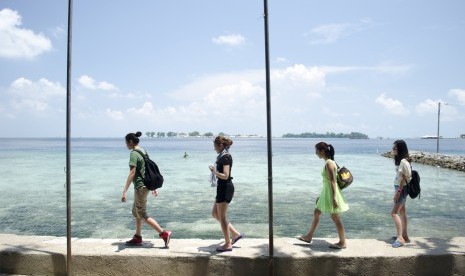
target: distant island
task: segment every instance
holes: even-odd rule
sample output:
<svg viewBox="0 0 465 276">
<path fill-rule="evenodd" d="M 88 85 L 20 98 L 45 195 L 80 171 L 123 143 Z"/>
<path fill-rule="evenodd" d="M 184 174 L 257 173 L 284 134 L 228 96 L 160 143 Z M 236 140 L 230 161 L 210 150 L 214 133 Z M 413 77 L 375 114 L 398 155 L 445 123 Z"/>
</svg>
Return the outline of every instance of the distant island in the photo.
<svg viewBox="0 0 465 276">
<path fill-rule="evenodd" d="M 149 138 L 166 138 L 164 137 L 173 138 L 210 138 L 216 136 L 215 134 L 211 132 L 207 132 L 203 134 L 198 131 L 188 132 L 161 132 L 148 131 L 144 134 Z M 264 137 L 256 134 L 233 134 L 235 135 L 226 134 L 222 132 L 221 132 L 216 135 L 219 136 L 225 136 L 235 138 L 260 138 Z"/>
<path fill-rule="evenodd" d="M 282 136 L 282 138 L 335 138 L 358 139 L 369 139 L 369 137 L 365 134 L 357 132 L 352 132 L 348 134 L 340 133 L 332 133 L 320 134 L 314 132 L 310 133 L 306 133 L 296 134 L 289 133 Z M 216 136 L 213 132 L 200 133 L 199 131 L 187 132 L 162 132 L 146 131 L 145 134 L 147 138 L 204 138 L 210 138 Z M 221 136 L 226 136 L 234 138 L 263 138 L 263 136 L 255 134 L 238 134 L 232 135 L 221 132 L 216 135 Z"/>
<path fill-rule="evenodd" d="M 316 133 L 314 132 L 310 133 L 306 132 L 308 133 L 295 134 L 289 133 L 282 136 L 284 138 L 338 138 L 359 139 L 368 139 L 369 137 L 365 134 L 357 132 L 352 132 L 349 134 L 338 133 L 338 134 L 334 133 L 330 132 L 332 133 L 327 132 L 326 134 L 322 134 Z"/>
</svg>

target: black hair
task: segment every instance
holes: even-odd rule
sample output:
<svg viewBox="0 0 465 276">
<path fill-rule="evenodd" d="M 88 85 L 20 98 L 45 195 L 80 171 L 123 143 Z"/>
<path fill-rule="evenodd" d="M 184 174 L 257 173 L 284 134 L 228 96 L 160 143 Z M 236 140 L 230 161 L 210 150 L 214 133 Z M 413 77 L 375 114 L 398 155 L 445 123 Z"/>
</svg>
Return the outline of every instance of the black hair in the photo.
<svg viewBox="0 0 465 276">
<path fill-rule="evenodd" d="M 143 134 L 139 131 L 135 133 L 128 133 L 125 137 L 126 142 L 130 142 L 135 145 L 138 145 L 140 140 L 139 140 L 138 136 L 139 137 Z"/>
<path fill-rule="evenodd" d="M 408 148 L 406 142 L 403 140 L 396 140 L 393 144 L 396 149 L 397 147 L 397 155 L 394 156 L 394 162 L 396 166 L 400 165 L 401 160 L 405 158 L 406 159 L 410 162 L 410 160 Z"/>
<path fill-rule="evenodd" d="M 325 154 L 326 157 L 332 159 L 330 160 L 334 160 L 335 151 L 333 146 L 324 142 L 320 142 L 315 145 L 315 147 L 316 149 L 322 151 L 320 150 L 324 150 Z"/>
</svg>

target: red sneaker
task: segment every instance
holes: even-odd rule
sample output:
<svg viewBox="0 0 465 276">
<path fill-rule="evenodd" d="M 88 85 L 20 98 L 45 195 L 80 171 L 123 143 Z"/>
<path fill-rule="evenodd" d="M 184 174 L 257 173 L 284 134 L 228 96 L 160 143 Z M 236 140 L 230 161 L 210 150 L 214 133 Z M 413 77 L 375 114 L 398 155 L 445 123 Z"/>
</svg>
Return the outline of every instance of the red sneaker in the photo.
<svg viewBox="0 0 465 276">
<path fill-rule="evenodd" d="M 132 239 L 127 241 L 126 240 L 126 245 L 133 246 L 141 246 L 142 244 L 142 237 L 137 235 L 134 235 Z"/>
<path fill-rule="evenodd" d="M 167 230 L 163 231 L 163 232 L 159 234 L 160 238 L 162 238 L 163 239 L 165 243 L 165 247 L 168 247 L 170 240 L 171 231 L 168 231 Z"/>
</svg>

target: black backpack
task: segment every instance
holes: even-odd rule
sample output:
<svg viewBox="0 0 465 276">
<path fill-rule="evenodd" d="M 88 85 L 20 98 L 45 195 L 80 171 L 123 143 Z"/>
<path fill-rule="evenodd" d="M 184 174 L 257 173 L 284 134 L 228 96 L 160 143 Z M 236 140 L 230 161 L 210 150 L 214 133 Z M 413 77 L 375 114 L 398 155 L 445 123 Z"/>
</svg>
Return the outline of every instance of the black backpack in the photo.
<svg viewBox="0 0 465 276">
<path fill-rule="evenodd" d="M 139 153 L 144 159 L 145 169 L 145 174 L 146 175 L 142 176 L 140 170 L 136 169 L 137 174 L 141 177 L 143 178 L 144 186 L 145 184 L 146 188 L 152 191 L 162 187 L 164 180 L 163 176 L 161 174 L 157 165 L 154 161 L 149 158 L 148 154 L 144 154 L 139 150 L 133 150 Z"/>
<path fill-rule="evenodd" d="M 411 175 L 412 177 L 409 183 L 408 184 L 408 191 L 409 197 L 413 199 L 417 197 L 421 197 L 420 193 L 421 193 L 420 181 L 420 177 L 418 172 L 417 171 L 412 169 L 411 171 Z"/>
</svg>

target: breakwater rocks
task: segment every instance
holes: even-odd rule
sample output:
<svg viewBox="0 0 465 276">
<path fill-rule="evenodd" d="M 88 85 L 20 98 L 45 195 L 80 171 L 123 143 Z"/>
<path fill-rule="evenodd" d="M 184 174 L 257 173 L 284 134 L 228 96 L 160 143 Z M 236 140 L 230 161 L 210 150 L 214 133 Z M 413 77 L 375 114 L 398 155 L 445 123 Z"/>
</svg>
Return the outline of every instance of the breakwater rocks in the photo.
<svg viewBox="0 0 465 276">
<path fill-rule="evenodd" d="M 452 169 L 465 172 L 465 157 L 461 156 L 447 155 L 443 155 L 441 154 L 437 155 L 433 153 L 430 153 L 413 151 L 409 153 L 412 162 L 430 165 L 437 166 L 444 168 Z M 380 155 L 385 156 L 383 157 L 393 158 L 393 152 L 389 151 Z"/>
</svg>

